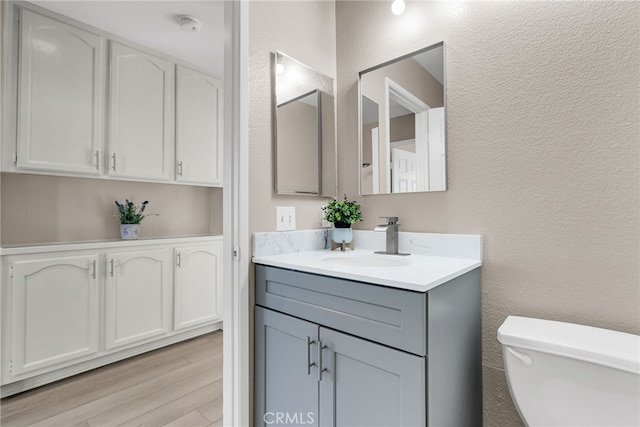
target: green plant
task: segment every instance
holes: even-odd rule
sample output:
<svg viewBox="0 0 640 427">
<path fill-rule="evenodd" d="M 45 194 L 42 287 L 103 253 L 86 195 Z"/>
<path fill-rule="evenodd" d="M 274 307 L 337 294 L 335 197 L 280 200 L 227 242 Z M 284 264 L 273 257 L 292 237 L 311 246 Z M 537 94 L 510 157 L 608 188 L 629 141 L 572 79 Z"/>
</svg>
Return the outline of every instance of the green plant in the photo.
<svg viewBox="0 0 640 427">
<path fill-rule="evenodd" d="M 114 202 L 117 206 L 119 219 L 121 224 L 140 224 L 143 219 L 147 216 L 156 214 L 144 214 L 146 207 L 149 202 L 145 201 L 139 206 L 137 206 L 132 202 L 126 199 L 126 203 L 122 204 L 117 201 Z"/>
<path fill-rule="evenodd" d="M 345 193 L 344 200 L 339 201 L 335 198 L 328 203 L 329 204 L 321 209 L 324 211 L 324 219 L 337 225 L 344 226 L 349 226 L 355 222 L 363 220 L 360 210 L 361 206 L 356 202 L 347 200 L 347 197 Z"/>
</svg>

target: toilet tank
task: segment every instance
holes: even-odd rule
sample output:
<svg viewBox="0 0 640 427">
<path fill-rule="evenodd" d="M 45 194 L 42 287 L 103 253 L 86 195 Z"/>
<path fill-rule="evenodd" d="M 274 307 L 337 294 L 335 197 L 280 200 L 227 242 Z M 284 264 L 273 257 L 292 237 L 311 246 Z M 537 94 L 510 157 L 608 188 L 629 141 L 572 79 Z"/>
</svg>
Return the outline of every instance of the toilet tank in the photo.
<svg viewBox="0 0 640 427">
<path fill-rule="evenodd" d="M 509 316 L 498 330 L 498 340 L 502 343 L 505 369 L 512 398 L 523 420 L 530 426 L 640 426 L 640 336 L 598 328 L 546 320 Z"/>
</svg>

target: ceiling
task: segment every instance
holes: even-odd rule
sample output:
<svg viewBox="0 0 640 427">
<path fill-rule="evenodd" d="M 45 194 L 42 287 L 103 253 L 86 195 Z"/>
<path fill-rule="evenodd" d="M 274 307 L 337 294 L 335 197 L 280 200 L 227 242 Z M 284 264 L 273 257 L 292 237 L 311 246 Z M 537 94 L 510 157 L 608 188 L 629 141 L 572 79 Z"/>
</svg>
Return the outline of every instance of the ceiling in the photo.
<svg viewBox="0 0 640 427">
<path fill-rule="evenodd" d="M 224 25 L 224 1 L 216 0 L 202 0 L 198 1 L 180 0 L 159 1 L 155 0 L 136 0 L 116 1 L 94 0 L 69 0 L 65 1 L 49 0 L 37 0 L 32 3 L 156 50 L 163 52 L 204 69 L 220 79 L 223 75 Z M 188 33 L 181 30 L 178 19 L 182 15 L 189 15 L 201 22 L 201 31 L 196 33 Z"/>
</svg>

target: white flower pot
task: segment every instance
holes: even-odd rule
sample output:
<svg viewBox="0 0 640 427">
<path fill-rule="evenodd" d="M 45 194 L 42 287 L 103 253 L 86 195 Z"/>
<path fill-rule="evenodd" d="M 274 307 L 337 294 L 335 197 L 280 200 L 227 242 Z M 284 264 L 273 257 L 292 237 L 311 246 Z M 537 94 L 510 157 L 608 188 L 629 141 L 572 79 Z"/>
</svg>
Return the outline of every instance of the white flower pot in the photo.
<svg viewBox="0 0 640 427">
<path fill-rule="evenodd" d="M 338 244 L 347 243 L 351 243 L 353 239 L 353 232 L 352 228 L 334 228 L 331 233 L 333 241 Z"/>
<path fill-rule="evenodd" d="M 133 240 L 138 239 L 139 235 L 139 224 L 121 224 L 120 226 L 120 230 L 121 238 L 125 240 Z"/>
</svg>

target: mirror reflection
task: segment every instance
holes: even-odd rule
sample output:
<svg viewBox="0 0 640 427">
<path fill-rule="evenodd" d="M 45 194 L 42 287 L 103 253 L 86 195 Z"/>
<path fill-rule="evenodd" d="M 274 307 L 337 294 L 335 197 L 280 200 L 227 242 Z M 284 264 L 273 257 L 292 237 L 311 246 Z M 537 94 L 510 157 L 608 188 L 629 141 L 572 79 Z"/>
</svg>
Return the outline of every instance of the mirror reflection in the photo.
<svg viewBox="0 0 640 427">
<path fill-rule="evenodd" d="M 442 42 L 361 72 L 359 77 L 360 157 L 360 194 L 388 194 L 446 190 L 446 132 L 445 109 L 444 46 Z"/>
<path fill-rule="evenodd" d="M 279 165 L 277 177 L 278 185 L 277 189 L 278 193 L 293 193 L 318 194 L 320 190 L 318 186 L 321 163 L 319 159 L 320 142 L 322 138 L 321 125 L 322 121 L 320 91 L 316 90 L 309 93 L 277 105 L 277 164 Z"/>
<path fill-rule="evenodd" d="M 336 193 L 336 146 L 333 87 L 333 79 L 276 50 L 274 57 L 275 94 L 274 98 L 276 123 L 275 128 L 275 190 L 277 194 L 296 195 L 313 195 L 334 197 Z"/>
</svg>

